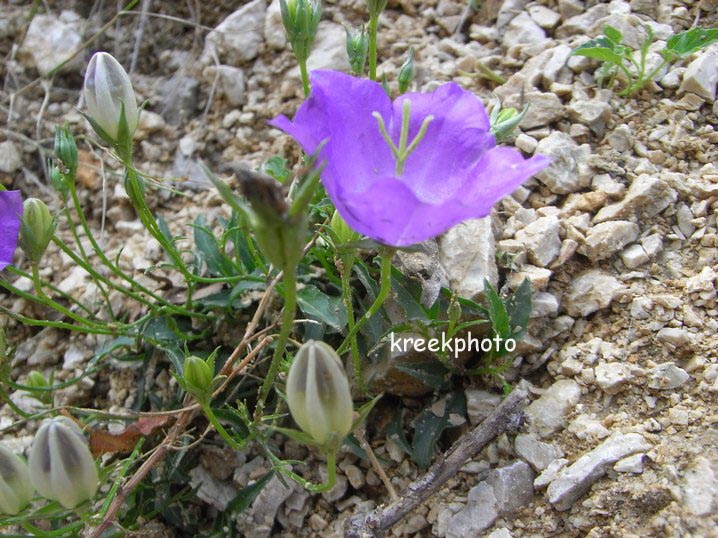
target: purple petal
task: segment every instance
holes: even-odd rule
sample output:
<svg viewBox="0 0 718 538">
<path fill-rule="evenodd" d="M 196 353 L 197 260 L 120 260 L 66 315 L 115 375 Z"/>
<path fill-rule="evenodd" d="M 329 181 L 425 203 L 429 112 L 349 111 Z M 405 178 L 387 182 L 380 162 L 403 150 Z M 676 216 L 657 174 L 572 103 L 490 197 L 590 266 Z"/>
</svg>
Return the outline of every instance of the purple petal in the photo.
<svg viewBox="0 0 718 538">
<path fill-rule="evenodd" d="M 312 93 L 299 109 L 293 121 L 282 116 L 269 123 L 293 136 L 308 154 L 314 153 L 321 142 L 327 140 L 318 158 L 327 165 L 322 173 L 322 182 L 338 211 L 353 229 L 388 245 L 405 246 L 434 237 L 463 220 L 487 216 L 494 204 L 531 176 L 548 165 L 548 157 L 538 156 L 525 160 L 519 152 L 510 148 L 496 148 L 485 109 L 477 97 L 450 82 L 427 94 L 404 94 L 392 104 L 379 84 L 332 71 L 312 72 Z M 394 144 L 399 145 L 403 103 L 410 100 L 409 144 L 414 139 L 425 119 L 433 115 L 424 137 L 407 160 L 402 174 L 397 178 L 394 157 L 372 113 L 379 112 Z"/>
<path fill-rule="evenodd" d="M 392 138 L 397 144 L 400 135 L 403 101 L 410 100 L 409 141 L 413 140 L 425 118 L 430 115 L 434 118 L 427 127 L 426 134 L 412 154 L 408 157 L 402 177 L 410 178 L 411 188 L 419 198 L 427 202 L 436 203 L 447 200 L 459 190 L 468 178 L 466 171 L 474 167 L 485 152 L 495 146 L 495 140 L 489 131 L 489 118 L 483 105 L 475 95 L 462 89 L 456 83 L 448 83 L 429 94 L 412 93 L 403 95 L 394 102 L 392 114 Z"/>
<path fill-rule="evenodd" d="M 23 205 L 20 191 L 0 191 L 0 270 L 11 264 L 17 244 L 20 227 L 20 218 L 23 212 Z"/>
<path fill-rule="evenodd" d="M 497 147 L 486 153 L 473 170 L 469 174 L 472 178 L 456 196 L 465 205 L 475 206 L 481 214 L 476 217 L 484 216 L 489 214 L 494 204 L 507 195 L 511 193 L 530 177 L 550 165 L 550 158 L 544 155 L 537 155 L 525 160 L 520 152 L 512 148 L 506 147 Z"/>
<path fill-rule="evenodd" d="M 328 139 L 320 155 L 320 160 L 327 160 L 327 169 L 333 169 L 333 173 L 323 174 L 323 182 L 328 194 L 333 197 L 339 188 L 364 191 L 377 177 L 394 170 L 394 161 L 389 147 L 380 135 L 377 121 L 371 114 L 377 110 L 383 117 L 390 116 L 391 102 L 380 84 L 333 71 L 313 71 L 311 75 L 312 89 L 310 97 L 302 104 L 291 123 L 282 116 L 269 123 L 285 131 L 298 141 L 306 153 L 313 154 L 321 142 Z M 343 179 L 340 185 L 332 180 L 337 177 Z"/>
</svg>

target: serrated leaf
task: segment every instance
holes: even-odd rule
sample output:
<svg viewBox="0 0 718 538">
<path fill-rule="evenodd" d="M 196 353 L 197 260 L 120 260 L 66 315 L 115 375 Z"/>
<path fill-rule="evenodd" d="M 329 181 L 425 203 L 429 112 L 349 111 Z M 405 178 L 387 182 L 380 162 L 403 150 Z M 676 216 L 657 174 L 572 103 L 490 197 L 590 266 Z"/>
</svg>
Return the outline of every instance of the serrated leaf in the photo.
<svg viewBox="0 0 718 538">
<path fill-rule="evenodd" d="M 346 311 L 340 296 L 330 296 L 325 294 L 314 285 L 308 285 L 298 292 L 297 297 L 298 305 L 305 315 L 311 318 L 322 322 L 340 332 L 346 327 L 347 321 Z"/>
<path fill-rule="evenodd" d="M 466 418 L 466 402 L 463 390 L 457 390 L 447 395 L 444 399 L 444 404 L 442 409 L 441 401 L 437 402 L 425 409 L 415 422 L 412 450 L 413 457 L 418 466 L 422 468 L 427 468 L 431 462 L 438 442 L 443 432 L 447 429 L 457 425 L 454 421 L 455 417 Z M 443 411 L 438 415 L 436 411 Z"/>
<path fill-rule="evenodd" d="M 674 35 L 669 38 L 664 49 L 661 53 L 665 59 L 669 60 L 678 57 L 686 56 L 708 46 L 713 43 L 718 42 L 718 28 L 708 29 L 697 27 Z"/>
</svg>

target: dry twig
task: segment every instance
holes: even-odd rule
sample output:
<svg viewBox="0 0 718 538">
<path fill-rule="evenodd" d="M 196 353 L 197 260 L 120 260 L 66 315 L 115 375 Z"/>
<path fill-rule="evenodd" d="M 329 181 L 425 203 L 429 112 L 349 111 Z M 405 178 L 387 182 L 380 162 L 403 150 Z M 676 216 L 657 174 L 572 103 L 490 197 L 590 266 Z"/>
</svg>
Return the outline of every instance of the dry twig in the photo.
<svg viewBox="0 0 718 538">
<path fill-rule="evenodd" d="M 368 514 L 355 516 L 347 521 L 345 532 L 345 538 L 361 538 L 380 537 L 402 518 L 422 502 L 426 500 L 451 478 L 467 460 L 476 456 L 489 442 L 502 433 L 515 429 L 521 417 L 521 411 L 527 402 L 528 392 L 516 388 L 497 408 L 494 412 L 473 430 L 465 435 L 421 477 L 412 483 L 399 495 L 399 499 L 385 507 L 377 509 Z"/>
</svg>

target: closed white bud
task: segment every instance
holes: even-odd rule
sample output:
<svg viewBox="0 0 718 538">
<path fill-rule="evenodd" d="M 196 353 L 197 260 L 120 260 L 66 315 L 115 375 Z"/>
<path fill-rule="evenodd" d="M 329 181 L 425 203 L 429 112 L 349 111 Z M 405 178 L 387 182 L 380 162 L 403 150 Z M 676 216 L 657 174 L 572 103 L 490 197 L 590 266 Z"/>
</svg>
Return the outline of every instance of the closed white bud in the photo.
<svg viewBox="0 0 718 538">
<path fill-rule="evenodd" d="M 65 417 L 58 417 L 44 421 L 37 433 L 31 448 L 29 460 L 30 475 L 32 483 L 39 493 L 45 498 L 58 501 L 65 508 L 70 509 L 93 497 L 99 485 L 97 470 L 86 440 L 80 428 L 71 420 Z"/>
<path fill-rule="evenodd" d="M 11 515 L 16 515 L 29 504 L 34 494 L 34 490 L 30 482 L 30 474 L 26 463 L 18 456 L 5 446 L 0 443 L 0 513 Z"/>
<path fill-rule="evenodd" d="M 88 65 L 84 82 L 84 92 L 89 116 L 114 140 L 118 140 L 121 114 L 124 104 L 124 112 L 130 138 L 138 126 L 139 111 L 131 82 L 127 73 L 118 61 L 108 53 L 98 52 L 93 55 Z"/>
<path fill-rule="evenodd" d="M 345 437 L 351 430 L 353 422 L 353 403 L 346 374 L 337 353 L 328 345 L 323 342 L 309 340 L 299 349 L 290 368 L 287 383 L 286 395 L 290 411 L 297 424 L 319 444 L 328 449 L 337 449 Z"/>
</svg>

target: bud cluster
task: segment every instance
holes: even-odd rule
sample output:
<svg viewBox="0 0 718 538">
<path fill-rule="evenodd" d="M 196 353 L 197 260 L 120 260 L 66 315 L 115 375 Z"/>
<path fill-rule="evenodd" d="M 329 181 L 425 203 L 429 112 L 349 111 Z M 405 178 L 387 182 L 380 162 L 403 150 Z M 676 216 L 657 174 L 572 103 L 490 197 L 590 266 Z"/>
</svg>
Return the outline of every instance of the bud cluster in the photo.
<svg viewBox="0 0 718 538">
<path fill-rule="evenodd" d="M 30 503 L 36 490 L 44 498 L 56 501 L 67 509 L 72 509 L 94 496 L 99 485 L 97 469 L 86 440 L 80 428 L 69 418 L 61 416 L 44 421 L 36 434 L 32 444 L 28 464 L 4 445 L 0 445 L 0 512 L 11 515 L 17 515 Z"/>
</svg>

